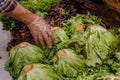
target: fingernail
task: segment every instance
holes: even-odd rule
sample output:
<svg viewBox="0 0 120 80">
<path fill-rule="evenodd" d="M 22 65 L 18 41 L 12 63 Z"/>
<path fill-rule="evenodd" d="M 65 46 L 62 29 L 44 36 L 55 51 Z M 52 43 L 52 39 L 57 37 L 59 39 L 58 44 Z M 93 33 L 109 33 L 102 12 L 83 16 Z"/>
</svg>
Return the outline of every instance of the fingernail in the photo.
<svg viewBox="0 0 120 80">
<path fill-rule="evenodd" d="M 52 48 L 52 46 L 47 46 L 50 48 Z"/>
</svg>

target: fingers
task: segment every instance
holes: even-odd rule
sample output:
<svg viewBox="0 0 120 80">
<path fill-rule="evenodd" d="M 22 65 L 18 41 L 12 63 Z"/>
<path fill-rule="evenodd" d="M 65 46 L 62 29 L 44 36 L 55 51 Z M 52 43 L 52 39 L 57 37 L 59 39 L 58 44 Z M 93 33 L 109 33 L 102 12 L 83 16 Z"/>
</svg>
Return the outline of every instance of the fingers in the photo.
<svg viewBox="0 0 120 80">
<path fill-rule="evenodd" d="M 50 39 L 55 42 L 56 40 L 53 34 L 50 30 L 51 26 L 45 22 L 46 21 L 39 17 L 35 17 L 37 18 L 29 25 L 28 25 L 31 32 L 37 45 L 41 44 L 41 45 L 44 49 L 46 46 L 45 47 L 46 43 L 48 47 L 51 48 L 52 47 L 50 41 Z"/>
<path fill-rule="evenodd" d="M 50 38 L 55 42 L 56 42 L 56 39 L 53 33 L 49 30 L 48 32 L 47 32 Z"/>
<path fill-rule="evenodd" d="M 49 48 L 52 48 L 49 38 L 46 32 L 42 32 L 43 37 L 46 43 Z"/>
<path fill-rule="evenodd" d="M 56 39 L 54 35 L 51 30 L 51 26 L 50 25 L 46 26 L 49 27 L 47 29 L 47 33 L 50 38 L 55 42 L 56 42 Z"/>
<path fill-rule="evenodd" d="M 37 45 L 39 45 L 39 43 L 38 39 L 36 35 L 34 35 L 34 39 Z"/>
<path fill-rule="evenodd" d="M 33 33 L 34 35 L 33 34 L 34 38 L 34 39 L 37 45 L 41 45 L 44 49 L 46 47 L 45 44 L 45 42 L 50 49 L 52 47 L 50 41 L 50 37 L 54 42 L 56 40 L 54 36 L 51 31 L 42 32 L 44 31 L 41 32 L 41 31 L 37 33 Z"/>
<path fill-rule="evenodd" d="M 43 39 L 42 33 L 40 32 L 38 37 L 39 41 L 39 42 L 44 49 L 46 47 Z"/>
<path fill-rule="evenodd" d="M 51 29 L 51 26 L 49 24 L 47 25 L 49 30 Z"/>
</svg>

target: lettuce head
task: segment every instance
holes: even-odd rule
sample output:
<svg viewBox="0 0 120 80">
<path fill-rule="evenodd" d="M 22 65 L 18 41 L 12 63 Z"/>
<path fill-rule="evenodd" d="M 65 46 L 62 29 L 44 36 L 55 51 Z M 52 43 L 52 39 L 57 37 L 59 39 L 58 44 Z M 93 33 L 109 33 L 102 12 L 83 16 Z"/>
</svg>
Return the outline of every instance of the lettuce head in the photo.
<svg viewBox="0 0 120 80">
<path fill-rule="evenodd" d="M 75 50 L 69 49 L 62 49 L 64 50 L 59 50 L 56 54 L 56 55 L 53 60 L 54 64 L 54 65 L 57 69 L 58 72 L 62 74 L 62 76 L 70 78 L 74 78 L 77 77 L 78 74 L 80 69 L 82 69 L 84 66 L 84 58 L 81 54 L 81 56 L 79 55 L 75 55 L 77 54 L 73 51 Z"/>
<path fill-rule="evenodd" d="M 53 66 L 42 64 L 28 64 L 24 66 L 18 79 L 19 80 L 62 80 L 62 79 L 56 72 Z"/>
</svg>

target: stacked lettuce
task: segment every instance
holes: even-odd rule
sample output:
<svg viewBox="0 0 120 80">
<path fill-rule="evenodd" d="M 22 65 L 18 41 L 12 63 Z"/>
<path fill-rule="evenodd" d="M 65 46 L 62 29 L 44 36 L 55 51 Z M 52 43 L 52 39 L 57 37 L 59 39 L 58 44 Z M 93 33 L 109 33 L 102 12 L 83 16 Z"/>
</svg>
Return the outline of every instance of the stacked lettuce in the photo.
<svg viewBox="0 0 120 80">
<path fill-rule="evenodd" d="M 31 79 L 38 80 L 88 80 L 104 80 L 112 78 L 119 78 L 120 68 L 120 64 L 119 66 L 120 60 L 120 41 L 119 43 L 120 37 L 120 31 L 119 29 L 115 30 L 115 29 L 108 30 L 101 24 L 100 19 L 99 19 L 95 16 L 89 14 L 87 15 L 78 15 L 64 22 L 63 21 L 63 26 L 62 28 L 56 27 L 52 28 L 52 30 L 56 38 L 56 43 L 53 43 L 52 48 L 50 49 L 48 48 L 44 49 L 37 46 L 32 45 L 28 43 L 22 43 L 12 48 L 9 54 L 9 59 L 6 63 L 6 68 L 11 74 L 11 75 L 14 79 L 23 80 L 33 80 Z M 24 68 L 22 67 L 25 66 Z"/>
<path fill-rule="evenodd" d="M 8 60 L 5 65 L 5 69 L 9 71 L 13 78 L 16 79 L 19 75 L 21 71 L 21 69 L 22 69 L 24 65 L 32 63 L 42 63 L 44 59 L 43 50 L 38 47 L 33 45 L 26 42 L 24 42 L 12 48 L 9 53 L 9 57 Z"/>
</svg>

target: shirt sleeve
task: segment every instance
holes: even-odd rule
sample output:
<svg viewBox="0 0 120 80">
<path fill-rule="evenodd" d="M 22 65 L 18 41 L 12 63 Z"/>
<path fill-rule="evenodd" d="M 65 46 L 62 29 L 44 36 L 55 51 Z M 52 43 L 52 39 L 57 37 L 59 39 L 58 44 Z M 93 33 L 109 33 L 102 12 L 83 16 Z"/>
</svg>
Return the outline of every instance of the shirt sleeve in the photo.
<svg viewBox="0 0 120 80">
<path fill-rule="evenodd" d="M 15 9 L 17 5 L 17 1 L 15 0 L 0 0 L 0 13 L 6 13 L 11 11 Z"/>
</svg>

